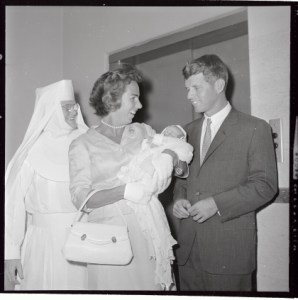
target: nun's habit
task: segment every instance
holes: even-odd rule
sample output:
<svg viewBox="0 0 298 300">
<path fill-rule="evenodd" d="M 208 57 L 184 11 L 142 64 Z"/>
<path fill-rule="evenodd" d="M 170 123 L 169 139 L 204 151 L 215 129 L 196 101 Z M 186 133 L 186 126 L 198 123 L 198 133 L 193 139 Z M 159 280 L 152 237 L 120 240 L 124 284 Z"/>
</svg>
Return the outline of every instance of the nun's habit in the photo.
<svg viewBox="0 0 298 300">
<path fill-rule="evenodd" d="M 64 258 L 61 250 L 65 237 L 65 229 L 69 227 L 77 211 L 71 200 L 69 190 L 68 151 L 70 142 L 86 131 L 87 127 L 83 120 L 80 109 L 78 109 L 77 122 L 78 128 L 74 129 L 65 122 L 61 106 L 61 101 L 74 100 L 74 94 L 71 80 L 63 80 L 36 90 L 36 101 L 34 111 L 23 141 L 8 166 L 5 177 L 5 259 L 21 259 L 23 268 L 24 278 L 15 289 L 28 290 L 67 290 L 86 289 L 86 273 L 85 266 L 67 262 Z"/>
</svg>

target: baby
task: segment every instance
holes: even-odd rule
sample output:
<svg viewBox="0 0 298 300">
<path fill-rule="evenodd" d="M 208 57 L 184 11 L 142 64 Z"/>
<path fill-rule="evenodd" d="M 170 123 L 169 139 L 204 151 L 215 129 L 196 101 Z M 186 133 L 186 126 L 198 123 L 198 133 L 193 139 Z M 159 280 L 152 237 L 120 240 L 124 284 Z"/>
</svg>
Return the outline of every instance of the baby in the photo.
<svg viewBox="0 0 298 300">
<path fill-rule="evenodd" d="M 169 137 L 177 138 L 182 140 L 186 141 L 186 133 L 184 129 L 179 125 L 170 125 L 165 128 L 164 129 L 161 133 L 161 135 Z"/>
<path fill-rule="evenodd" d="M 156 259 L 156 274 L 157 278 L 163 278 L 166 283 L 166 289 L 170 289 L 173 285 L 173 281 L 171 269 L 172 262 L 175 259 L 172 247 L 177 243 L 172 236 L 164 209 L 157 196 L 164 191 L 169 185 L 171 181 L 174 166 L 172 157 L 168 154 L 162 152 L 166 149 L 174 151 L 180 160 L 189 163 L 192 158 L 193 152 L 193 147 L 186 142 L 186 133 L 180 125 L 172 125 L 165 128 L 162 132 L 142 141 L 142 146 L 140 151 L 131 161 L 127 166 L 123 166 L 117 175 L 124 183 L 139 182 L 149 188 L 152 192 L 150 195 L 139 202 L 126 201 L 126 204 L 133 209 L 149 247 L 149 257 Z"/>
<path fill-rule="evenodd" d="M 152 178 L 154 172 L 162 171 L 166 171 L 172 174 L 173 168 L 173 163 L 170 164 L 161 157 L 165 149 L 169 149 L 175 152 L 180 160 L 184 161 L 188 164 L 191 160 L 193 155 L 193 147 L 186 142 L 186 133 L 182 127 L 178 125 L 169 125 L 160 134 L 156 134 L 152 137 L 143 140 L 141 150 L 131 161 L 128 166 L 123 166 L 118 173 L 118 177 L 127 183 L 141 180 L 146 182 L 146 179 Z"/>
</svg>

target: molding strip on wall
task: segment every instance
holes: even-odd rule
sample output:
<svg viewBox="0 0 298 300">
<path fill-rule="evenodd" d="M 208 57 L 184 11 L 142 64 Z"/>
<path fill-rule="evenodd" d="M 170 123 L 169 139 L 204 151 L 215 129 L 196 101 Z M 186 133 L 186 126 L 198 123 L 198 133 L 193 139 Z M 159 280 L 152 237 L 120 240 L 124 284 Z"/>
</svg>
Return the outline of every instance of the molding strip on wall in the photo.
<svg viewBox="0 0 298 300">
<path fill-rule="evenodd" d="M 219 31 L 227 27 L 234 28 L 236 24 L 243 23 L 247 23 L 247 8 L 242 8 L 239 12 L 213 20 L 203 24 L 201 24 L 187 30 L 168 35 L 164 37 L 158 38 L 138 46 L 135 46 L 125 50 L 114 52 L 109 55 L 109 64 L 113 64 L 120 60 L 120 61 L 128 58 L 134 56 L 164 47 L 177 43 L 188 40 L 201 35 L 205 35 L 211 32 Z M 243 31 L 243 26 L 241 26 L 239 30 Z M 246 27 L 246 34 L 247 32 L 247 24 Z"/>
</svg>

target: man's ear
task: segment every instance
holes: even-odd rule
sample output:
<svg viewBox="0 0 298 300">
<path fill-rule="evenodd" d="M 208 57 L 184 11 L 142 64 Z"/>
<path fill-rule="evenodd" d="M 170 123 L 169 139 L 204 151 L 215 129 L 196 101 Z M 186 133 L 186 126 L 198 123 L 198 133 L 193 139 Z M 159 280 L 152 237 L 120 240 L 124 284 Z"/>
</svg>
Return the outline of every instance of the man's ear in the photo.
<svg viewBox="0 0 298 300">
<path fill-rule="evenodd" d="M 215 85 L 214 85 L 217 92 L 219 94 L 224 91 L 225 87 L 225 81 L 222 79 L 220 78 L 215 81 Z"/>
</svg>

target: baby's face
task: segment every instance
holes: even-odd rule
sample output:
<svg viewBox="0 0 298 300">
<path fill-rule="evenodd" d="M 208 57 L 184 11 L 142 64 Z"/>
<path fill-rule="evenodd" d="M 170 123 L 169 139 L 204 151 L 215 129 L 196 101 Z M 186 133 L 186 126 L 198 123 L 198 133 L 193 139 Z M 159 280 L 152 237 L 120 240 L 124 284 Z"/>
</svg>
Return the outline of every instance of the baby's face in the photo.
<svg viewBox="0 0 298 300">
<path fill-rule="evenodd" d="M 183 133 L 178 127 L 174 126 L 169 126 L 163 131 L 165 132 L 163 132 L 165 136 L 179 138 L 184 138 L 184 134 Z"/>
</svg>

